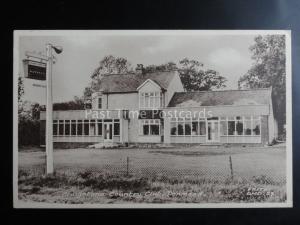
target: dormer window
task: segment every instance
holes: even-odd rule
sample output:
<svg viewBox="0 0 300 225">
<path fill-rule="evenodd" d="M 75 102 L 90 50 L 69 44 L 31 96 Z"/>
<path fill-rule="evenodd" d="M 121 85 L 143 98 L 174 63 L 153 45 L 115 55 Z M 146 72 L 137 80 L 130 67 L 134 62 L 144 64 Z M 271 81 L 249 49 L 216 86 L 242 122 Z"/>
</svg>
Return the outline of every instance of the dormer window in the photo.
<svg viewBox="0 0 300 225">
<path fill-rule="evenodd" d="M 98 100 L 98 109 L 102 109 L 102 97 L 99 97 Z"/>
<path fill-rule="evenodd" d="M 148 109 L 158 108 L 162 107 L 162 96 L 161 92 L 143 92 L 139 94 L 139 98 L 140 108 L 150 108 Z"/>
</svg>

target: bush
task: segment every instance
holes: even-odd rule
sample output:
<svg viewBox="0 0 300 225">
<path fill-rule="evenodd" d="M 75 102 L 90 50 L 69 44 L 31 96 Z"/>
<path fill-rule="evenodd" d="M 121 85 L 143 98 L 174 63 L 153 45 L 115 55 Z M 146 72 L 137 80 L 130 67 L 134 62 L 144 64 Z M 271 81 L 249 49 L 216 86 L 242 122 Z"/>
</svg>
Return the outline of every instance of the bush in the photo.
<svg viewBox="0 0 300 225">
<path fill-rule="evenodd" d="M 262 184 L 271 185 L 276 183 L 271 179 L 271 178 L 264 175 L 259 175 L 261 176 L 254 176 L 252 177 L 252 181 L 257 184 Z"/>
<path fill-rule="evenodd" d="M 26 119 L 22 119 L 24 120 L 19 120 L 18 129 L 18 145 L 21 146 L 39 146 L 40 142 L 40 125 L 39 121 Z"/>
<path fill-rule="evenodd" d="M 49 187 L 56 188 L 62 186 L 78 186 L 83 188 L 88 187 L 97 190 L 102 190 L 107 189 L 111 190 L 115 189 L 124 190 L 139 191 L 144 190 L 149 188 L 150 186 L 147 178 L 129 177 L 115 176 L 103 174 L 95 172 L 86 171 L 77 173 L 76 175 L 67 176 L 62 174 L 56 174 L 43 176 L 43 175 L 38 176 L 32 175 L 28 172 L 21 170 L 19 172 L 19 184 L 26 185 L 30 185 L 36 187 Z"/>
</svg>

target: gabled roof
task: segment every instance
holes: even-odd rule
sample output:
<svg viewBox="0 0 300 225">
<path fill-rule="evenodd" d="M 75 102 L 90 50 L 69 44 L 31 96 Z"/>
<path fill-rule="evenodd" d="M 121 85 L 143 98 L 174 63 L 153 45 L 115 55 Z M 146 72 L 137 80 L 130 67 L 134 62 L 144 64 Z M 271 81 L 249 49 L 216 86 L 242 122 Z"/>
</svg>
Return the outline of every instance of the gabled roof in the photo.
<svg viewBox="0 0 300 225">
<path fill-rule="evenodd" d="M 101 91 L 105 93 L 120 93 L 133 92 L 137 92 L 137 88 L 141 85 L 147 80 L 149 79 L 153 81 L 159 85 L 162 89 L 167 89 L 174 76 L 176 73 L 176 71 L 168 71 L 164 72 L 160 72 L 141 74 L 114 74 L 104 75 L 101 80 L 100 84 L 97 91 Z"/>
<path fill-rule="evenodd" d="M 150 83 L 159 88 L 163 88 L 156 82 L 151 80 L 152 79 L 148 79 L 142 83 L 137 89 L 138 90 L 142 88 L 145 84 Z"/>
<path fill-rule="evenodd" d="M 207 106 L 230 105 L 263 105 L 270 104 L 271 98 L 271 89 L 254 89 L 252 90 L 233 90 L 211 91 L 189 92 L 176 92 L 173 96 L 169 103 L 168 107 L 192 107 Z"/>
</svg>

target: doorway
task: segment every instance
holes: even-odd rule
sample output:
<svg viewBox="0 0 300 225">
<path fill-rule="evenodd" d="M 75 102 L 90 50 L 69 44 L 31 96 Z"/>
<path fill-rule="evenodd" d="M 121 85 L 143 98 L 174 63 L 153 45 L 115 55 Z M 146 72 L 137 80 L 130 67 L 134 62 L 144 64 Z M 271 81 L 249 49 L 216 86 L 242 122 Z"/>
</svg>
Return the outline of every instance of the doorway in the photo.
<svg viewBox="0 0 300 225">
<path fill-rule="evenodd" d="M 104 141 L 107 142 L 111 142 L 112 140 L 112 135 L 113 123 L 111 122 L 104 122 Z"/>
<path fill-rule="evenodd" d="M 207 120 L 207 132 L 206 141 L 209 142 L 218 142 L 220 141 L 219 128 L 219 121 L 217 120 Z"/>
</svg>

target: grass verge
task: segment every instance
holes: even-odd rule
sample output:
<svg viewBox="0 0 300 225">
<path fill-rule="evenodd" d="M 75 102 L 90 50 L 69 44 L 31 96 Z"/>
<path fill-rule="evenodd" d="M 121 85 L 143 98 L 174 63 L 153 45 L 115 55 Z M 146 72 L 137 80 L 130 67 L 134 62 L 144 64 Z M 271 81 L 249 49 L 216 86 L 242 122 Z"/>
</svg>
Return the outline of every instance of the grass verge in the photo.
<svg viewBox="0 0 300 225">
<path fill-rule="evenodd" d="M 209 179 L 200 177 L 196 178 L 187 176 L 178 178 L 179 177 L 153 176 L 146 177 L 140 176 L 126 176 L 95 172 L 86 170 L 81 172 L 65 173 L 61 172 L 46 176 L 29 169 L 26 170 L 22 169 L 19 172 L 18 182 L 19 188 L 19 199 L 23 201 L 76 204 L 89 203 L 126 203 L 130 202 L 139 203 L 203 203 L 234 202 L 286 202 L 286 197 L 285 184 L 277 183 L 265 176 L 252 177 L 252 179 L 248 179 L 236 178 L 232 180 L 228 178 L 222 181 L 215 179 Z"/>
</svg>

